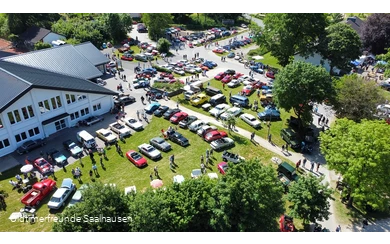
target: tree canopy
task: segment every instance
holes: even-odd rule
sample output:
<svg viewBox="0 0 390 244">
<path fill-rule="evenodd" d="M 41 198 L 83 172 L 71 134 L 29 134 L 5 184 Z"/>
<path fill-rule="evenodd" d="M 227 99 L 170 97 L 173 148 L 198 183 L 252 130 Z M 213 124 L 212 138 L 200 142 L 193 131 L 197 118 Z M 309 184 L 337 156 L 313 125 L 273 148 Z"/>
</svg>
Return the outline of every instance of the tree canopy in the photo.
<svg viewBox="0 0 390 244">
<path fill-rule="evenodd" d="M 366 48 L 374 54 L 381 54 L 385 52 L 385 49 L 390 47 L 390 13 L 374 13 L 368 17 L 363 25 L 362 32 L 362 38 L 364 47 Z"/>
<path fill-rule="evenodd" d="M 164 32 L 166 28 L 170 27 L 169 26 L 172 22 L 173 16 L 169 13 L 146 13 L 142 15 L 142 21 L 144 22 L 148 29 L 148 35 L 151 40 L 157 40 L 161 37 L 164 36 Z"/>
<path fill-rule="evenodd" d="M 289 213 L 291 216 L 299 218 L 303 220 L 303 223 L 308 224 L 309 222 L 314 223 L 318 221 L 328 220 L 330 213 L 330 204 L 328 200 L 331 198 L 333 191 L 329 186 L 327 181 L 325 185 L 321 183 L 323 177 L 319 178 L 309 175 L 310 176 L 300 177 L 298 181 L 293 183 L 289 188 L 289 191 L 287 195 L 287 200 L 291 202 L 290 208 L 291 212 Z"/>
<path fill-rule="evenodd" d="M 161 53 L 168 53 L 169 51 L 169 49 L 171 45 L 170 41 L 165 38 L 160 38 L 157 43 L 157 50 Z"/>
<path fill-rule="evenodd" d="M 270 13 L 265 16 L 264 23 L 264 28 L 258 43 L 260 45 L 265 45 L 272 55 L 277 58 L 280 65 L 285 66 L 293 60 L 293 56 L 298 53 L 303 56 L 306 56 L 312 53 L 317 44 L 325 35 L 325 29 L 327 25 L 327 14 L 309 13 Z"/>
<path fill-rule="evenodd" d="M 318 67 L 306 62 L 298 61 L 287 65 L 276 75 L 274 85 L 274 98 L 277 105 L 287 111 L 293 109 L 298 118 L 303 120 L 301 121 L 308 126 L 312 121 L 312 115 L 311 113 L 312 109 L 309 104 L 311 102 L 321 103 L 333 94 L 333 85 L 329 73 L 322 67 Z"/>
<path fill-rule="evenodd" d="M 390 77 L 390 48 L 387 48 L 386 51 L 386 53 L 376 56 L 377 60 L 385 61 L 387 63 L 378 63 L 377 62 L 376 67 L 380 68 L 384 68 L 385 70 L 384 75 L 387 79 L 388 78 Z"/>
<path fill-rule="evenodd" d="M 385 101 L 380 89 L 374 81 L 366 81 L 362 78 L 354 74 L 352 75 L 344 76 L 337 80 L 335 80 L 335 91 L 336 96 L 335 99 L 332 103 L 333 107 L 336 112 L 337 117 L 342 118 L 344 117 L 352 120 L 358 122 L 364 119 L 375 119 L 374 115 L 378 104 Z"/>
<path fill-rule="evenodd" d="M 349 201 L 350 206 L 353 202 L 358 206 L 363 208 L 369 205 L 374 209 L 383 211 L 389 209 L 390 182 L 387 177 L 390 173 L 390 145 L 388 141 L 390 136 L 390 131 L 389 126 L 384 120 L 362 120 L 360 124 L 344 118 L 338 120 L 330 129 L 320 134 L 320 145 L 321 151 L 325 156 L 329 169 L 334 170 L 342 175 L 344 181 L 348 186 L 345 193 L 350 196 Z"/>
<path fill-rule="evenodd" d="M 28 28 L 34 26 L 50 29 L 51 25 L 61 17 L 58 13 L 9 13 L 8 16 L 8 26 L 10 33 L 18 35 L 24 32 Z"/>
<path fill-rule="evenodd" d="M 329 21 L 330 24 L 335 24 L 340 22 L 344 20 L 344 18 L 343 14 L 339 13 L 331 13 L 328 15 Z"/>
<path fill-rule="evenodd" d="M 323 57 L 329 60 L 330 66 L 330 71 L 332 71 L 334 66 L 340 69 L 349 70 L 351 69 L 351 60 L 359 59 L 361 45 L 361 41 L 359 36 L 355 30 L 350 26 L 344 23 L 338 23 L 333 25 L 332 25 L 326 30 L 327 34 L 324 42 L 319 45 L 319 49 Z"/>
</svg>

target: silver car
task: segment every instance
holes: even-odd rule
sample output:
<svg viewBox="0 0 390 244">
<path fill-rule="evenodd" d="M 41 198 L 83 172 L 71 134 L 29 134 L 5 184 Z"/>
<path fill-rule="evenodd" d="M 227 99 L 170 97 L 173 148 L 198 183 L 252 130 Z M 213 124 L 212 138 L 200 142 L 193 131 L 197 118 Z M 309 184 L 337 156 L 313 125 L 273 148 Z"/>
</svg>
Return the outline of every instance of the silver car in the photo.
<svg viewBox="0 0 390 244">
<path fill-rule="evenodd" d="M 152 160 L 161 158 L 162 157 L 160 151 L 159 151 L 151 145 L 145 143 L 138 146 L 139 151 L 146 156 L 152 159 Z"/>
<path fill-rule="evenodd" d="M 162 138 L 160 137 L 156 137 L 154 138 L 153 138 L 149 141 L 151 145 L 158 149 L 164 151 L 162 152 L 166 152 L 170 150 L 171 150 L 171 145 Z"/>
</svg>

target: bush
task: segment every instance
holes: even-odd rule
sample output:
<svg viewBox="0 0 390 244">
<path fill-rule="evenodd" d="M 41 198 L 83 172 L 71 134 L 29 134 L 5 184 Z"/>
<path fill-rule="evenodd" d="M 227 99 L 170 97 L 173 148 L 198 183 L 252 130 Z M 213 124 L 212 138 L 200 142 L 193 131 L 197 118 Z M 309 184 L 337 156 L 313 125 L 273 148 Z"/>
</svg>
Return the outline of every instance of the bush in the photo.
<svg viewBox="0 0 390 244">
<path fill-rule="evenodd" d="M 160 38 L 158 41 L 157 46 L 157 50 L 161 53 L 168 53 L 169 51 L 169 49 L 171 45 L 170 41 L 165 38 Z"/>
<path fill-rule="evenodd" d="M 50 48 L 52 47 L 49 43 L 39 42 L 37 42 L 34 46 L 34 50 L 38 50 Z"/>
<path fill-rule="evenodd" d="M 260 46 L 260 47 L 249 51 L 248 54 L 248 56 L 252 56 L 263 55 L 269 52 L 265 46 Z"/>
<path fill-rule="evenodd" d="M 156 69 L 157 71 L 162 72 L 168 73 L 172 73 L 172 71 L 168 69 L 164 68 L 154 64 L 152 64 L 152 67 Z"/>
<path fill-rule="evenodd" d="M 169 83 L 160 83 L 156 82 L 153 84 L 153 88 L 164 90 L 165 88 L 165 91 L 170 92 L 178 90 L 183 88 L 185 86 L 178 81 L 178 79 L 177 78 L 177 82 L 171 84 Z"/>
</svg>

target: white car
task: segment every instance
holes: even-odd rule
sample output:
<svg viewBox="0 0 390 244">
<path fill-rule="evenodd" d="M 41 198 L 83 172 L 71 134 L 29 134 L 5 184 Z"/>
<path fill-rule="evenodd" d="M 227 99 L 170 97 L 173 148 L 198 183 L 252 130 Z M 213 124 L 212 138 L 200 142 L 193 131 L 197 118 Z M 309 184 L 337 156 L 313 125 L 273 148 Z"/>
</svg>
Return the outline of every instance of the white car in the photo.
<svg viewBox="0 0 390 244">
<path fill-rule="evenodd" d="M 241 84 L 240 81 L 239 81 L 236 79 L 235 79 L 231 81 L 226 85 L 230 88 L 233 88 L 239 86 Z"/>
<path fill-rule="evenodd" d="M 166 64 L 164 65 L 162 65 L 159 67 L 167 69 L 172 71 L 174 67 L 170 65 Z"/>
<path fill-rule="evenodd" d="M 187 67 L 184 68 L 185 72 L 193 74 L 196 74 L 197 72 L 195 69 Z"/>
<path fill-rule="evenodd" d="M 200 73 L 201 71 L 202 73 L 202 69 L 201 68 L 197 66 L 192 64 L 189 64 L 185 67 L 190 68 L 195 70 L 195 71 Z"/>
<path fill-rule="evenodd" d="M 251 78 L 247 75 L 246 75 L 239 77 L 237 80 L 242 83 L 245 81 L 250 79 Z"/>
<path fill-rule="evenodd" d="M 221 150 L 225 148 L 230 147 L 234 145 L 234 140 L 230 138 L 226 137 L 224 138 L 218 139 L 214 141 L 211 142 L 210 145 L 214 150 Z"/>
<path fill-rule="evenodd" d="M 239 55 L 237 55 L 233 58 L 236 60 L 237 60 L 241 59 L 241 56 Z"/>
<path fill-rule="evenodd" d="M 185 75 L 185 71 L 184 73 L 183 69 L 179 68 L 174 68 L 173 72 L 177 74 L 182 75 L 182 76 Z"/>
<path fill-rule="evenodd" d="M 212 116 L 216 117 L 223 113 L 225 111 L 231 107 L 227 104 L 218 104 L 218 105 L 214 107 L 214 108 L 209 111 L 209 112 Z"/>
<path fill-rule="evenodd" d="M 117 141 L 117 137 L 109 130 L 103 128 L 96 131 L 97 137 L 106 142 L 111 144 Z"/>
<path fill-rule="evenodd" d="M 189 125 L 189 130 L 195 132 L 203 126 L 203 125 L 207 125 L 208 123 L 202 120 L 198 120 L 194 122 Z"/>
<path fill-rule="evenodd" d="M 211 131 L 217 130 L 218 128 L 214 126 L 205 125 L 201 127 L 201 128 L 197 130 L 197 134 L 202 137 L 207 133 Z"/>
<path fill-rule="evenodd" d="M 260 128 L 261 126 L 261 125 L 260 121 L 256 119 L 253 115 L 245 113 L 241 115 L 240 118 L 245 122 L 254 128 Z"/>
<path fill-rule="evenodd" d="M 110 124 L 109 127 L 112 131 L 121 136 L 130 136 L 131 134 L 131 132 L 129 128 L 128 128 L 124 125 L 118 122 L 117 122 Z"/>
<path fill-rule="evenodd" d="M 152 145 L 144 143 L 139 146 L 138 147 L 139 151 L 146 156 L 152 159 L 152 160 L 161 158 L 161 154 L 160 151 L 153 147 Z"/>
<path fill-rule="evenodd" d="M 227 110 L 222 114 L 221 114 L 220 118 L 223 120 L 225 120 L 230 116 L 236 117 L 237 116 L 242 112 L 242 108 L 238 107 L 232 107 Z"/>
<path fill-rule="evenodd" d="M 122 121 L 124 121 L 126 125 L 135 130 L 138 131 L 143 129 L 143 124 L 136 120 L 136 119 L 129 117 L 125 117 L 127 118 L 122 118 Z"/>
</svg>

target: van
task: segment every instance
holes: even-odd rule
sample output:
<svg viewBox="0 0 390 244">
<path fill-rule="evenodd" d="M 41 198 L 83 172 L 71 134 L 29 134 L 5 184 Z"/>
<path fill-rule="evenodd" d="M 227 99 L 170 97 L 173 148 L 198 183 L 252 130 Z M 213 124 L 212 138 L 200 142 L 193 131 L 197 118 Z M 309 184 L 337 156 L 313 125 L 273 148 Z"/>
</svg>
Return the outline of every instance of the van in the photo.
<svg viewBox="0 0 390 244">
<path fill-rule="evenodd" d="M 218 94 L 222 94 L 222 91 L 216 88 L 208 86 L 205 91 L 206 94 L 210 96 L 213 96 Z"/>
<path fill-rule="evenodd" d="M 77 140 L 82 144 L 83 148 L 84 146 L 89 149 L 97 147 L 96 146 L 96 142 L 94 137 L 86 131 L 84 130 L 77 133 Z"/>
<path fill-rule="evenodd" d="M 250 105 L 249 103 L 249 99 L 247 97 L 238 95 L 234 95 L 232 96 L 231 96 L 229 100 L 230 102 L 230 103 L 239 105 L 241 107 L 249 107 Z"/>
<path fill-rule="evenodd" d="M 214 95 L 213 98 L 212 96 L 209 102 L 212 106 L 215 106 L 222 103 L 226 103 L 226 97 L 222 94 L 216 94 L 218 95 Z"/>
</svg>

